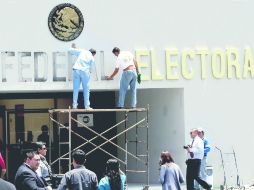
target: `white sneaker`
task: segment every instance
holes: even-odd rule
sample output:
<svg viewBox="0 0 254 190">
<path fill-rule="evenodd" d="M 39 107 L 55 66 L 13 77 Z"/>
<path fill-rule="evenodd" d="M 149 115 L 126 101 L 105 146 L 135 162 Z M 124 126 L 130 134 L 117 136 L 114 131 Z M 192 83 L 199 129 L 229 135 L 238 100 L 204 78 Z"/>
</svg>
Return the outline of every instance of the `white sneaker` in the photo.
<svg viewBox="0 0 254 190">
<path fill-rule="evenodd" d="M 93 108 L 89 106 L 90 107 L 84 108 L 87 110 L 93 110 Z"/>
</svg>

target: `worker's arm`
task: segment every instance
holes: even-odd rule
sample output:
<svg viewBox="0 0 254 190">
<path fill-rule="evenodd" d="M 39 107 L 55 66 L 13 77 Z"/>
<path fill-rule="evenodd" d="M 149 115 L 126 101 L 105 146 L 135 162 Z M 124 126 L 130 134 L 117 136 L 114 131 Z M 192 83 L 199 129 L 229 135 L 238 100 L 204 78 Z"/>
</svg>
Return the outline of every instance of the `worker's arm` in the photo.
<svg viewBox="0 0 254 190">
<path fill-rule="evenodd" d="M 81 50 L 76 48 L 76 44 L 74 43 L 72 43 L 70 50 L 69 48 L 69 52 L 71 55 L 78 56 L 79 56 L 81 52 Z"/>
<path fill-rule="evenodd" d="M 109 76 L 108 75 L 107 80 L 112 80 L 117 73 L 118 73 L 119 69 L 120 68 L 115 68 L 114 72 Z"/>
</svg>

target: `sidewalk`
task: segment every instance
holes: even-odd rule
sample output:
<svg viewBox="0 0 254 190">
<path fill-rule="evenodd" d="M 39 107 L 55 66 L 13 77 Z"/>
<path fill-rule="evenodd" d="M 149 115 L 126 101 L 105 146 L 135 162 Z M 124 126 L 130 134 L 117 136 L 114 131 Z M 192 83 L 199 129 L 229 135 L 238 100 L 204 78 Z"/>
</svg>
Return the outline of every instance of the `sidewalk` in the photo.
<svg viewBox="0 0 254 190">
<path fill-rule="evenodd" d="M 128 184 L 128 190 L 142 190 L 144 185 L 142 184 Z M 150 184 L 149 186 L 149 190 L 162 190 L 162 188 L 160 184 Z M 182 187 L 182 190 L 186 190 L 186 186 L 184 185 L 180 186 Z"/>
<path fill-rule="evenodd" d="M 145 185 L 141 184 L 128 184 L 128 190 L 142 190 L 143 186 Z M 149 186 L 149 190 L 162 190 L 162 188 L 160 184 L 150 184 Z M 182 190 L 186 190 L 186 185 L 181 185 L 181 188 Z M 212 189 L 215 190 L 219 190 L 219 187 L 216 187 L 216 186 Z M 252 189 L 254 190 L 254 188 Z"/>
</svg>

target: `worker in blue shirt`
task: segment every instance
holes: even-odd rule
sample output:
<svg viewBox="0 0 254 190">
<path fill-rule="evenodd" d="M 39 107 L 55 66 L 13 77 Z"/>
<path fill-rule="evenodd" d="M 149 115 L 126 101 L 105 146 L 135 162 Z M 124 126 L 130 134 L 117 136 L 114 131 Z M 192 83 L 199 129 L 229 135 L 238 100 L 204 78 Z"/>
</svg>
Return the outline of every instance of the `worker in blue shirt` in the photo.
<svg viewBox="0 0 254 190">
<path fill-rule="evenodd" d="M 95 62 L 94 59 L 95 53 L 96 55 L 96 50 L 92 49 L 88 51 L 83 49 L 77 49 L 75 44 L 74 42 L 69 50 L 70 54 L 77 57 L 77 59 L 73 66 L 73 109 L 77 109 L 78 105 L 78 97 L 80 85 L 81 81 L 82 83 L 83 92 L 84 100 L 84 105 L 85 109 L 92 109 L 90 106 L 90 100 L 89 102 L 90 93 L 89 82 L 90 78 L 90 74 L 92 70 L 92 68 Z"/>
</svg>

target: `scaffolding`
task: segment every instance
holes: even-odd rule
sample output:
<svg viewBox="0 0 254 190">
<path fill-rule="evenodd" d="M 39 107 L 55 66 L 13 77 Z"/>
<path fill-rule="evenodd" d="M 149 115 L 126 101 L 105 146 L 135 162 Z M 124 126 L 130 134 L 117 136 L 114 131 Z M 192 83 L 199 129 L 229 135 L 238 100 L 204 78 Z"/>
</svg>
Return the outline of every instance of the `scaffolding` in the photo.
<svg viewBox="0 0 254 190">
<path fill-rule="evenodd" d="M 61 174 L 61 161 L 64 160 L 68 161 L 68 169 L 71 170 L 71 152 L 84 146 L 88 144 L 92 145 L 94 147 L 85 154 L 88 156 L 95 152 L 93 151 L 99 150 L 103 152 L 112 158 L 117 159 L 124 168 L 125 173 L 137 173 L 145 176 L 146 186 L 149 186 L 149 148 L 148 144 L 149 126 L 149 106 L 146 108 L 122 109 L 94 109 L 90 110 L 82 109 L 53 109 L 49 110 L 49 117 L 51 121 L 51 126 L 55 125 L 58 129 L 59 141 L 59 146 L 58 155 L 60 156 L 52 160 L 52 156 L 51 150 L 49 155 L 50 157 L 49 161 L 51 166 L 58 163 L 58 170 Z M 97 113 L 95 112 L 114 112 L 120 114 L 124 114 L 124 118 L 101 133 L 97 132 L 91 127 L 75 118 L 78 113 L 87 114 Z M 92 138 L 88 139 L 74 131 L 73 132 L 72 125 L 78 125 L 83 127 L 94 135 Z M 124 154 L 124 158 L 114 155 L 108 151 L 102 146 L 109 144 L 118 150 L 121 150 Z M 85 142 L 73 148 L 72 145 L 72 135 L 78 137 Z M 60 137 L 63 129 L 68 130 L 68 140 L 63 141 Z M 58 120 L 61 114 L 68 115 L 68 124 L 62 122 Z M 114 129 L 118 131 L 116 135 L 110 138 L 106 138 L 105 134 Z M 135 120 L 134 124 L 128 124 L 128 120 L 131 113 L 135 113 Z M 121 136 L 124 136 L 124 142 L 121 147 L 118 143 L 112 142 Z M 136 163 L 136 167 L 134 169 L 129 167 L 128 162 L 130 158 L 134 159 Z M 128 139 L 127 133 L 131 131 L 135 133 L 134 139 Z M 104 142 L 98 145 L 94 143 L 94 139 L 101 138 Z M 68 152 L 63 153 L 62 148 L 64 146 L 68 146 Z M 117 128 L 121 125 L 124 125 L 124 129 L 120 132 Z M 134 143 L 135 149 L 129 150 L 129 145 Z M 140 142 L 143 144 L 142 152 L 139 146 Z M 142 135 L 140 134 L 142 131 Z M 52 149 L 50 146 L 50 150 Z"/>
</svg>

